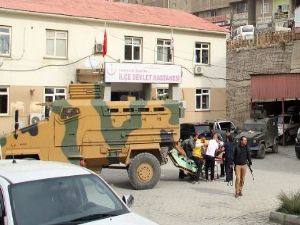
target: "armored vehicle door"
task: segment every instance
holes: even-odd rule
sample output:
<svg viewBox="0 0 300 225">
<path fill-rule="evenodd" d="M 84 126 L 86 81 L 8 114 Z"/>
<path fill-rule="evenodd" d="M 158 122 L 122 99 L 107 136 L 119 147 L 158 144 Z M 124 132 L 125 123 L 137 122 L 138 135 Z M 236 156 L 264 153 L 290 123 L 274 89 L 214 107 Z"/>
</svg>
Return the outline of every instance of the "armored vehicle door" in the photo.
<svg viewBox="0 0 300 225">
<path fill-rule="evenodd" d="M 83 129 L 79 129 L 79 120 L 80 112 L 79 108 L 70 106 L 65 106 L 67 107 L 62 107 L 62 108 L 59 114 L 55 115 L 55 124 L 54 128 L 55 130 L 54 134 L 55 144 L 56 149 L 59 147 L 61 147 L 62 152 L 68 159 L 81 157 L 80 156 L 79 145 L 77 138 L 80 137 L 79 131 Z M 54 154 L 50 154 L 50 156 L 53 155 Z"/>
</svg>

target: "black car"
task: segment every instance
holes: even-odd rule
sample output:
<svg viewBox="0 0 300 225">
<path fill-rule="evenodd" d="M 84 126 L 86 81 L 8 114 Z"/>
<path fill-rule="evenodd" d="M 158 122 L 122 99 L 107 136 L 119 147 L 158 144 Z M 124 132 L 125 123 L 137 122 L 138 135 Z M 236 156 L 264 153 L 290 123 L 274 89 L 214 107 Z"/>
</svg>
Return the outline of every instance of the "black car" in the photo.
<svg viewBox="0 0 300 225">
<path fill-rule="evenodd" d="M 248 146 L 252 154 L 258 158 L 263 158 L 265 157 L 265 153 L 267 149 L 271 149 L 274 153 L 278 153 L 278 142 L 279 142 L 278 138 L 277 119 L 275 118 L 265 118 L 261 119 L 250 119 L 245 121 L 243 127 L 242 132 L 238 135 L 235 137 L 237 142 L 240 137 L 245 136 L 248 140 Z"/>
<path fill-rule="evenodd" d="M 212 137 L 212 129 L 209 124 L 210 123 L 182 123 L 180 126 L 180 139 L 183 140 L 190 138 L 190 136 L 192 136 L 197 133 L 198 134 L 203 136 L 207 139 L 211 139 Z"/>
<path fill-rule="evenodd" d="M 299 127 L 297 134 L 296 141 L 295 150 L 297 158 L 300 160 L 300 129 Z"/>
</svg>

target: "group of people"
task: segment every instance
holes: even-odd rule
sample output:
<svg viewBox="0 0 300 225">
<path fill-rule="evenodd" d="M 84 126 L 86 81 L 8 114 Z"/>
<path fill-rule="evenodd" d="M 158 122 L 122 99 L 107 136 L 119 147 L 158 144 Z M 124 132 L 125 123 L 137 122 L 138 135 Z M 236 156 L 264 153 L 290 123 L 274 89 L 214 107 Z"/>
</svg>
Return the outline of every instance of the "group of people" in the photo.
<svg viewBox="0 0 300 225">
<path fill-rule="evenodd" d="M 213 138 L 210 140 L 206 140 L 205 137 L 198 134 L 196 134 L 188 139 L 182 141 L 181 145 L 187 158 L 193 160 L 197 168 L 196 174 L 192 177 L 194 177 L 193 184 L 199 183 L 201 172 L 202 174 L 203 165 L 205 165 L 205 181 L 215 181 L 215 160 L 218 159 L 222 162 L 220 163 L 221 169 L 221 177 L 226 175 L 225 182 L 233 182 L 233 168 L 236 176 L 235 185 L 235 196 L 236 198 L 243 195 L 242 193 L 248 164 L 250 167 L 252 164 L 250 153 L 247 144 L 247 138 L 243 136 L 240 139 L 238 144 L 234 144 L 232 136 L 230 132 L 226 132 L 225 138 L 225 142 L 223 142 L 221 136 L 217 133 L 213 134 Z M 186 175 L 183 170 L 179 170 L 179 178 L 183 180 Z"/>
</svg>

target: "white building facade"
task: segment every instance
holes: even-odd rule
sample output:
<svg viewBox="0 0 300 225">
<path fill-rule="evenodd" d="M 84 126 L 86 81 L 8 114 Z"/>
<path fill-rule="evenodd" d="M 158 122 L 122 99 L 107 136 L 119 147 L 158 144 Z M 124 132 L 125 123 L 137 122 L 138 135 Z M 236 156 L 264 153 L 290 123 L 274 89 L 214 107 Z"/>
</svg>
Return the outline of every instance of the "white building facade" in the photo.
<svg viewBox="0 0 300 225">
<path fill-rule="evenodd" d="M 225 117 L 226 111 L 226 95 L 225 91 L 226 83 L 226 33 L 222 30 L 199 29 L 124 21 L 116 21 L 112 19 L 90 18 L 83 16 L 69 16 L 53 13 L 38 12 L 1 7 L 0 3 L 0 130 L 0 134 L 13 130 L 14 124 L 14 111 L 18 109 L 19 113 L 21 126 L 27 126 L 33 116 L 45 117 L 45 108 L 40 103 L 53 101 L 57 99 L 68 98 L 68 85 L 72 82 L 77 83 L 76 70 L 81 69 L 93 71 L 104 71 L 106 63 L 116 63 L 120 65 L 128 65 L 131 69 L 133 64 L 141 68 L 154 64 L 161 68 L 165 66 L 173 66 L 171 70 L 180 68 L 181 79 L 169 85 L 170 81 L 150 83 L 141 78 L 141 82 L 124 82 L 120 80 L 115 82 L 106 82 L 106 100 L 121 100 L 123 96 L 133 96 L 137 99 L 160 99 L 166 97 L 172 88 L 173 98 L 183 101 L 186 111 L 184 122 L 200 122 L 205 120 Z M 95 45 L 102 43 L 105 29 L 107 34 L 107 55 L 95 54 Z M 104 3 L 108 4 L 123 4 L 121 3 Z"/>
</svg>

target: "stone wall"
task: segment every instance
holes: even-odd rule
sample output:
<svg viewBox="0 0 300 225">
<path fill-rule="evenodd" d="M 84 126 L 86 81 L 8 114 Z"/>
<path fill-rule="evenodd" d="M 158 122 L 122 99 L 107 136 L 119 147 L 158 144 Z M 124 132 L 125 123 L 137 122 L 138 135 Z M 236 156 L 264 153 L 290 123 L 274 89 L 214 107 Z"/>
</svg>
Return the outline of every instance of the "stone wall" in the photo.
<svg viewBox="0 0 300 225">
<path fill-rule="evenodd" d="M 274 46 L 266 48 L 238 49 L 227 51 L 227 80 L 226 89 L 227 98 L 226 111 L 227 117 L 234 121 L 240 127 L 244 121 L 250 117 L 250 107 L 251 103 L 250 90 L 250 74 L 255 74 L 290 73 L 291 69 L 292 56 L 294 47 L 294 43 L 282 43 Z"/>
</svg>

